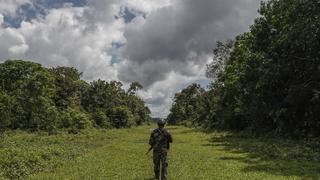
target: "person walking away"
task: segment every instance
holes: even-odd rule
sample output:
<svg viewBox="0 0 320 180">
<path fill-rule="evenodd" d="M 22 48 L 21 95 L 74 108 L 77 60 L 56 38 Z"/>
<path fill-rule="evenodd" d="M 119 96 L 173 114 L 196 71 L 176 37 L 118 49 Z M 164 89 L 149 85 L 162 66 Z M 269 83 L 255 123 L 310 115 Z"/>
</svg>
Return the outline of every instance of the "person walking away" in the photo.
<svg viewBox="0 0 320 180">
<path fill-rule="evenodd" d="M 169 131 L 166 129 L 164 127 L 166 123 L 165 120 L 162 119 L 157 122 L 158 126 L 158 128 L 154 129 L 151 133 L 150 137 L 149 144 L 153 150 L 153 159 L 154 167 L 155 179 L 159 179 L 160 173 L 161 175 L 161 180 L 167 180 L 168 178 L 168 164 L 167 157 L 170 146 L 170 143 L 172 143 L 172 137 Z"/>
</svg>

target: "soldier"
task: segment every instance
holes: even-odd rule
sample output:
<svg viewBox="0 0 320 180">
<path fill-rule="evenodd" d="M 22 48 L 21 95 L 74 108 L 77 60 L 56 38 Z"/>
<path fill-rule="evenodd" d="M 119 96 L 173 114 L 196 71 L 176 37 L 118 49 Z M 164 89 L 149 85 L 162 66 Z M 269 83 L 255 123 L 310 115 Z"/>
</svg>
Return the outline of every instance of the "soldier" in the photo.
<svg viewBox="0 0 320 180">
<path fill-rule="evenodd" d="M 161 166 L 161 180 L 167 180 L 167 170 L 168 166 L 167 155 L 170 147 L 170 143 L 172 143 L 172 137 L 168 130 L 167 131 L 164 127 L 166 122 L 164 120 L 160 120 L 156 123 L 158 124 L 158 128 L 153 130 L 150 137 L 149 143 L 151 147 L 149 148 L 153 148 L 153 159 L 154 167 L 155 179 L 159 179 L 160 171 L 160 164 Z"/>
</svg>

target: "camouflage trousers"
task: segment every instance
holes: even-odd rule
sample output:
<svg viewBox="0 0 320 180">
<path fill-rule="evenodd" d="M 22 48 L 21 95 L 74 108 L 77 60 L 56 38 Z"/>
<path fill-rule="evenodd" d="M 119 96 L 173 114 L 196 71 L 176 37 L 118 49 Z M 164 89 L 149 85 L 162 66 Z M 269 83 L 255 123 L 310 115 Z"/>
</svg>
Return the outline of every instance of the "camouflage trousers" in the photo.
<svg viewBox="0 0 320 180">
<path fill-rule="evenodd" d="M 161 180 L 167 180 L 167 174 L 168 174 L 167 170 L 168 166 L 167 157 L 168 150 L 164 150 L 158 151 L 154 150 L 156 151 L 153 151 L 153 158 L 154 168 L 155 178 L 158 179 L 159 179 L 160 176 L 159 176 L 161 173 Z"/>
</svg>

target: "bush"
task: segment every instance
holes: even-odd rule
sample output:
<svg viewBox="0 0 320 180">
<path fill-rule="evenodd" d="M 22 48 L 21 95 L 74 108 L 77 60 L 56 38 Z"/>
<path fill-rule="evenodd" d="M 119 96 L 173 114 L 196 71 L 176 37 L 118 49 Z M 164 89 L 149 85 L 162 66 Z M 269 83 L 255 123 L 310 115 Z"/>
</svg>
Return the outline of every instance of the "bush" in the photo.
<svg viewBox="0 0 320 180">
<path fill-rule="evenodd" d="M 33 130 L 44 130 L 50 133 L 55 133 L 56 131 L 57 125 L 61 118 L 57 109 L 54 105 L 52 101 L 45 98 L 38 97 L 40 98 L 37 101 L 38 106 L 32 110 L 31 115 L 31 117 L 28 126 Z"/>
<path fill-rule="evenodd" d="M 69 128 L 69 132 L 72 133 L 78 133 L 80 130 L 88 128 L 92 126 L 92 121 L 91 123 L 89 115 L 85 112 L 79 109 L 73 108 L 68 108 L 67 110 L 63 111 L 62 116 L 61 126 L 64 128 Z"/>
<path fill-rule="evenodd" d="M 92 113 L 92 118 L 94 121 L 95 122 L 95 126 L 98 127 L 107 129 L 112 127 L 111 122 L 109 117 L 107 116 L 105 111 L 102 110 L 104 109 L 97 109 L 93 112 Z"/>
<path fill-rule="evenodd" d="M 128 107 L 124 106 L 113 107 L 108 116 L 111 120 L 113 127 L 117 128 L 130 127 L 135 124 L 135 120 L 134 116 L 131 111 L 130 111 Z"/>
</svg>

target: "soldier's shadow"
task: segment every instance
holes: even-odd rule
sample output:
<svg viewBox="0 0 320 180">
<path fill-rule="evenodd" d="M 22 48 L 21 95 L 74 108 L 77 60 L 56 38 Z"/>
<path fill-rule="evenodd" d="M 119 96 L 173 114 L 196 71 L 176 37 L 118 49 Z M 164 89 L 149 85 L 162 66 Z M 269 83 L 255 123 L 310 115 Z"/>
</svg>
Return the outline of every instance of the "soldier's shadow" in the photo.
<svg viewBox="0 0 320 180">
<path fill-rule="evenodd" d="M 155 178 L 145 178 L 147 179 L 143 179 L 146 180 L 155 180 Z"/>
</svg>

